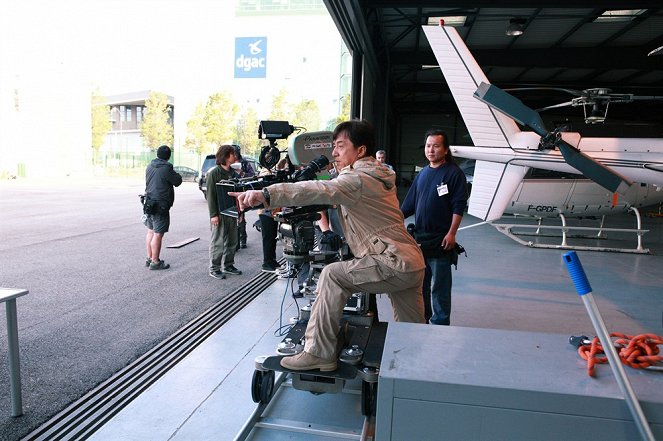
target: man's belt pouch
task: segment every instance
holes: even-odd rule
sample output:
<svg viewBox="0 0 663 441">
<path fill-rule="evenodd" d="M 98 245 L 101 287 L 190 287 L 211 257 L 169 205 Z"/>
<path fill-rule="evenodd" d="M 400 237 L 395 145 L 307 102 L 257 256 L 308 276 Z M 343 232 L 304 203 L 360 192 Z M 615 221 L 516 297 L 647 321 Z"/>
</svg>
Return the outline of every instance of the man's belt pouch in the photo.
<svg viewBox="0 0 663 441">
<path fill-rule="evenodd" d="M 165 214 L 168 210 L 168 209 L 165 203 L 159 201 L 146 198 L 143 207 L 144 214 L 150 215 Z"/>
</svg>

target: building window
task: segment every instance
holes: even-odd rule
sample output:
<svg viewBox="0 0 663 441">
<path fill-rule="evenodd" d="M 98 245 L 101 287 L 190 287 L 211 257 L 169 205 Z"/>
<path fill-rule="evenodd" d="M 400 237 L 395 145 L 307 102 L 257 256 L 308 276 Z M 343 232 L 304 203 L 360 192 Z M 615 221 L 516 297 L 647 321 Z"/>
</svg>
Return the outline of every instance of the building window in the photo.
<svg viewBox="0 0 663 441">
<path fill-rule="evenodd" d="M 126 109 L 126 121 L 132 121 L 132 108 L 129 106 L 127 106 Z"/>
<path fill-rule="evenodd" d="M 136 120 L 137 124 L 140 124 L 142 121 L 142 117 L 143 117 L 142 113 L 143 111 L 143 107 L 141 106 L 136 106 Z"/>
<path fill-rule="evenodd" d="M 126 116 L 125 111 L 126 113 L 126 107 L 124 106 L 120 106 L 120 112 L 119 110 L 120 116 L 120 120 L 121 122 L 125 122 L 126 120 Z"/>
</svg>

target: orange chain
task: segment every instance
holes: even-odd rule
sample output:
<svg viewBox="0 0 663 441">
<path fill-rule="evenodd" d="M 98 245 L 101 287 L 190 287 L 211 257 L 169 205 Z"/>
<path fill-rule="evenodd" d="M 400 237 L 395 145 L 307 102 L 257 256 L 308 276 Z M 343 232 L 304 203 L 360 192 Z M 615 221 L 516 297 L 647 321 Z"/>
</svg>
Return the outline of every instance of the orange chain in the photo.
<svg viewBox="0 0 663 441">
<path fill-rule="evenodd" d="M 644 369 L 657 363 L 663 361 L 663 356 L 659 355 L 660 351 L 659 345 L 663 345 L 663 337 L 653 334 L 642 334 L 635 336 L 630 336 L 619 333 L 611 333 L 610 336 L 615 338 L 614 343 L 622 363 L 634 368 Z M 590 345 L 583 345 L 579 346 L 578 351 L 579 355 L 588 362 L 588 375 L 593 377 L 595 374 L 594 367 L 596 363 L 608 363 L 607 357 L 598 355 L 604 353 L 603 348 L 598 337 L 594 337 Z"/>
</svg>

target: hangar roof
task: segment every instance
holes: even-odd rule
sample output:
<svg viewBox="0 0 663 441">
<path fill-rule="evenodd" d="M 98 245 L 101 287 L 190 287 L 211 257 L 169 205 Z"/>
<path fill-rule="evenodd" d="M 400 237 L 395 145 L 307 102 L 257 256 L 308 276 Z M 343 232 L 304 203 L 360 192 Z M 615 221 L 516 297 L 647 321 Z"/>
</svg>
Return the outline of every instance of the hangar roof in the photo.
<svg viewBox="0 0 663 441">
<path fill-rule="evenodd" d="M 656 55 L 647 55 L 663 45 L 663 12 L 660 1 L 561 0 L 551 1 L 503 0 L 499 2 L 488 0 L 411 1 L 401 0 L 324 0 L 350 51 L 364 55 L 364 59 L 383 75 L 383 92 L 388 98 L 388 112 L 393 114 L 456 111 L 456 107 L 421 26 L 430 23 L 437 24 L 442 17 L 463 17 L 457 29 L 491 82 L 503 88 L 550 86 L 581 90 L 602 87 L 620 93 L 651 96 L 663 96 L 663 49 Z M 626 104 L 615 104 L 609 108 L 609 118 L 640 121 L 663 126 L 663 101 L 638 101 Z M 513 92 L 533 109 L 569 101 L 574 97 L 561 91 L 538 90 Z M 508 36 L 505 32 L 512 18 L 520 20 L 525 31 L 519 36 Z M 582 115 L 582 108 L 566 107 L 556 112 Z"/>
</svg>

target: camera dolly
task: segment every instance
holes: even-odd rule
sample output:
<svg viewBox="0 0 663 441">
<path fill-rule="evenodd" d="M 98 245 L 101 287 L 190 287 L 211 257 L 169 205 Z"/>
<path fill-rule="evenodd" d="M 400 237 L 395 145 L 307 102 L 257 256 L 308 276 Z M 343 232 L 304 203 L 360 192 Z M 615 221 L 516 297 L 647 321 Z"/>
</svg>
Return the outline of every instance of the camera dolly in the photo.
<svg viewBox="0 0 663 441">
<path fill-rule="evenodd" d="M 280 366 L 282 357 L 295 355 L 303 350 L 307 319 L 297 321 L 278 345 L 276 351 L 278 355 L 270 356 L 260 356 L 255 359 L 255 369 L 252 380 L 251 393 L 253 402 L 267 404 L 275 393 L 274 382 L 276 372 L 283 372 L 290 376 L 293 388 L 310 392 L 314 394 L 331 393 L 338 393 L 342 391 L 346 381 L 357 379 L 361 379 L 361 408 L 363 416 L 374 416 L 376 411 L 377 383 L 388 323 L 375 320 L 375 316 L 369 312 L 363 311 L 360 313 L 346 312 L 342 318 L 338 339 L 337 355 L 338 359 L 336 371 L 322 372 L 316 369 L 307 371 L 294 371 Z M 365 293 L 357 293 L 352 296 L 348 304 L 355 302 L 367 310 L 368 301 L 361 298 L 369 296 Z M 350 304 L 344 311 L 355 309 Z"/>
</svg>

